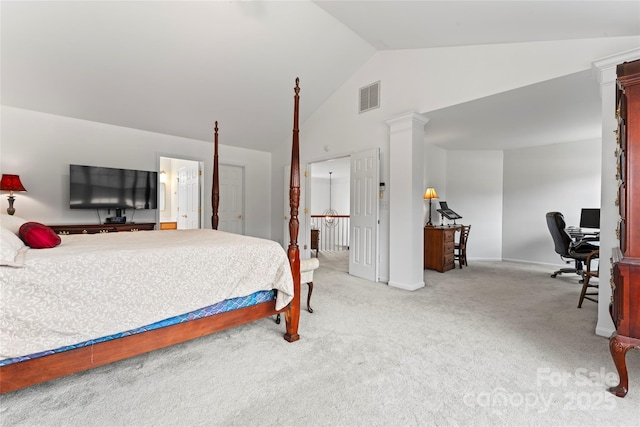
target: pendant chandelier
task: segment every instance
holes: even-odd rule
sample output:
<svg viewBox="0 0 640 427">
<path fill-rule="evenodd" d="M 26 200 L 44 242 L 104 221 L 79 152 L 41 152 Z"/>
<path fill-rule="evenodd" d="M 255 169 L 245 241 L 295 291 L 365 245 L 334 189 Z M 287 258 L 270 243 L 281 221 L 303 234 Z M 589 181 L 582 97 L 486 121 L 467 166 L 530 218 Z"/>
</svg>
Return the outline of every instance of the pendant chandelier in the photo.
<svg viewBox="0 0 640 427">
<path fill-rule="evenodd" d="M 329 172 L 329 208 L 323 212 L 324 217 L 324 221 L 325 227 L 332 228 L 337 225 L 337 218 L 335 218 L 337 212 L 331 208 L 331 195 L 332 185 L 331 178 L 332 172 Z"/>
</svg>

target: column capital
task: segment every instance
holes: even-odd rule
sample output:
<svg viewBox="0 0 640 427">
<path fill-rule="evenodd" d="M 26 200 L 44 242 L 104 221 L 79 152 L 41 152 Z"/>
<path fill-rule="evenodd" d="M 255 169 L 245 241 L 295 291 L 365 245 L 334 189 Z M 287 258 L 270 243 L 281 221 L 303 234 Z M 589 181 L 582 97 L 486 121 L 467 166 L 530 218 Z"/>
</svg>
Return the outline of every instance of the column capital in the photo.
<svg viewBox="0 0 640 427">
<path fill-rule="evenodd" d="M 602 85 L 615 82 L 616 78 L 616 68 L 618 64 L 638 59 L 640 58 L 640 47 L 622 52 L 596 60 L 592 62 L 592 69 L 599 83 Z"/>
<path fill-rule="evenodd" d="M 393 130 L 406 128 L 415 124 L 419 124 L 423 126 L 430 120 L 423 115 L 415 112 L 408 112 L 401 114 L 388 118 L 385 121 L 389 126 Z"/>
</svg>

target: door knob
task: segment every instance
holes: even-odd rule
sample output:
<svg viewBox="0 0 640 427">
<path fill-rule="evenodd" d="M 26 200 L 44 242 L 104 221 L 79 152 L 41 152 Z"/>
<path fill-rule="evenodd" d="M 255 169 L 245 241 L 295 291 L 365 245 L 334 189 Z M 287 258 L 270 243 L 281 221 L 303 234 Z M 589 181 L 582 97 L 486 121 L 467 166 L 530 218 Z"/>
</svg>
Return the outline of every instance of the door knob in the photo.
<svg viewBox="0 0 640 427">
<path fill-rule="evenodd" d="M 238 215 L 238 219 L 242 219 L 242 215 Z"/>
</svg>

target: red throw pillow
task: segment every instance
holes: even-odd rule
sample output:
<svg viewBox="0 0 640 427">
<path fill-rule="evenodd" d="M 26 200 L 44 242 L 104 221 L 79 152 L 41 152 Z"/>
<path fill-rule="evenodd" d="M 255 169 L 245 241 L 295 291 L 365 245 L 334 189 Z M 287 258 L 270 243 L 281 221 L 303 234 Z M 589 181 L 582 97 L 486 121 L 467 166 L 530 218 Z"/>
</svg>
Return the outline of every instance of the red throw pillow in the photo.
<svg viewBox="0 0 640 427">
<path fill-rule="evenodd" d="M 61 238 L 49 227 L 43 224 L 35 222 L 26 222 L 19 228 L 19 236 L 28 246 L 35 249 L 52 248 L 60 244 Z"/>
</svg>

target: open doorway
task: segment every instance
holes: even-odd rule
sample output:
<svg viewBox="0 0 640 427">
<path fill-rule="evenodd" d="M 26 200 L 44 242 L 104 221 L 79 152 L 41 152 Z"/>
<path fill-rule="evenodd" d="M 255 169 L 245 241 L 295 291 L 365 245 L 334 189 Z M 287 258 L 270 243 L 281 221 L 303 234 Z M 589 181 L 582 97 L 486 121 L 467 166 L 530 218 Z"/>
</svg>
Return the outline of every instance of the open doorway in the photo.
<svg viewBox="0 0 640 427">
<path fill-rule="evenodd" d="M 309 204 L 311 243 L 311 255 L 322 259 L 323 265 L 346 271 L 348 270 L 350 239 L 350 156 L 322 161 L 309 164 L 310 173 L 309 192 Z"/>
<path fill-rule="evenodd" d="M 373 148 L 339 158 L 308 164 L 307 182 L 309 207 L 307 215 L 310 238 L 314 238 L 314 230 L 318 236 L 311 241 L 311 254 L 317 246 L 316 254 L 324 253 L 329 254 L 345 254 L 348 261 L 348 273 L 371 281 L 378 281 L 378 244 L 379 212 L 378 192 L 380 157 L 379 148 Z"/>
<path fill-rule="evenodd" d="M 204 162 L 195 160 L 160 156 L 159 161 L 160 179 L 158 203 L 160 229 L 193 229 L 202 228 L 203 222 L 203 211 L 202 207 L 203 195 L 202 172 Z"/>
</svg>

